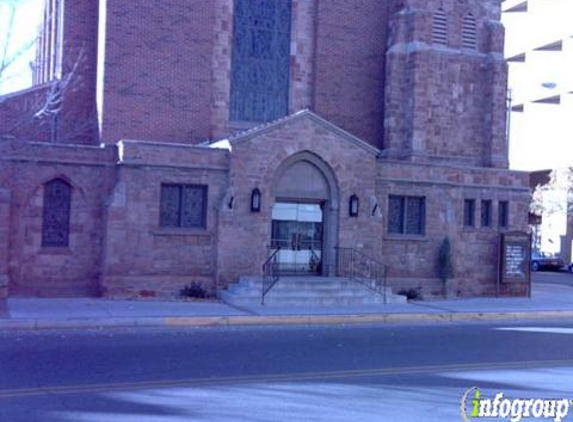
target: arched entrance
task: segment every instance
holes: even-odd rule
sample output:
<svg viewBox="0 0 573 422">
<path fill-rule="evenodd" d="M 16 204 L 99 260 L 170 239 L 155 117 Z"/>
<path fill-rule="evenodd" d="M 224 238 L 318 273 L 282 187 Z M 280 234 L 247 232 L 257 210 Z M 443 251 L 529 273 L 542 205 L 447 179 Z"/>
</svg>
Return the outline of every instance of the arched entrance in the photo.
<svg viewBox="0 0 573 422">
<path fill-rule="evenodd" d="M 272 187 L 274 201 L 272 213 L 271 248 L 274 251 L 280 248 L 278 258 L 281 271 L 284 275 L 293 274 L 333 275 L 335 266 L 335 248 L 338 230 L 339 202 L 338 188 L 335 176 L 330 167 L 320 157 L 308 152 L 304 152 L 291 157 L 283 162 L 276 172 Z"/>
</svg>

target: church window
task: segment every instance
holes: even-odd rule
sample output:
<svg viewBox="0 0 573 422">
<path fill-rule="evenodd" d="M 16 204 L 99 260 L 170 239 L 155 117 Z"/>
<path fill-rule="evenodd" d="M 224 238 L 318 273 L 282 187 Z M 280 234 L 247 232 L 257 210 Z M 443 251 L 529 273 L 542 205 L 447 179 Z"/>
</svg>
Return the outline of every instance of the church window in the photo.
<svg viewBox="0 0 573 422">
<path fill-rule="evenodd" d="M 413 235 L 425 235 L 425 198 L 421 197 L 415 197 L 391 195 L 389 199 L 388 226 L 388 232 L 392 234 Z"/>
<path fill-rule="evenodd" d="M 197 185 L 163 184 L 161 187 L 160 212 L 160 226 L 168 228 L 206 228 L 207 192 L 207 186 Z"/>
<path fill-rule="evenodd" d="M 475 227 L 475 200 L 473 199 L 465 199 L 464 202 L 464 226 L 469 228 L 471 227 Z"/>
<path fill-rule="evenodd" d="M 508 227 L 509 225 L 509 202 L 507 201 L 500 201 L 498 205 L 498 226 L 503 229 Z"/>
<path fill-rule="evenodd" d="M 492 213 L 492 201 L 490 200 L 482 200 L 481 203 L 481 226 L 484 227 L 491 227 Z"/>
<path fill-rule="evenodd" d="M 42 246 L 53 247 L 67 247 L 69 240 L 69 227 L 70 215 L 71 193 L 71 186 L 65 181 L 61 179 L 55 179 L 44 184 L 43 214 L 42 233 Z"/>
<path fill-rule="evenodd" d="M 232 68 L 231 77 L 230 120 L 235 121 L 266 122 L 288 115 L 288 100 L 290 65 L 291 5 L 291 0 L 235 0 Z"/>
</svg>

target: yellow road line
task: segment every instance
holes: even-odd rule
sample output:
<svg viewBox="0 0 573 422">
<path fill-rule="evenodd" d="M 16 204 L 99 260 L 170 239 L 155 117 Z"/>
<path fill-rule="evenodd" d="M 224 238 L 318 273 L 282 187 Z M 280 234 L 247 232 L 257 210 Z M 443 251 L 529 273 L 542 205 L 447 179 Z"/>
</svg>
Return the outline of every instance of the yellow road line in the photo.
<svg viewBox="0 0 573 422">
<path fill-rule="evenodd" d="M 315 372 L 306 372 L 290 374 L 250 375 L 245 376 L 227 377 L 195 378 L 176 380 L 165 380 L 143 381 L 60 386 L 52 386 L 29 388 L 0 390 L 0 399 L 5 398 L 26 397 L 53 394 L 66 394 L 99 393 L 140 389 L 155 389 L 236 384 L 250 382 L 288 382 L 343 378 L 353 378 L 379 376 L 404 375 L 445 372 L 506 369 L 518 369 L 538 367 L 573 366 L 573 360 L 551 360 L 547 361 L 533 361 L 515 362 L 436 365 L 370 369 Z"/>
</svg>

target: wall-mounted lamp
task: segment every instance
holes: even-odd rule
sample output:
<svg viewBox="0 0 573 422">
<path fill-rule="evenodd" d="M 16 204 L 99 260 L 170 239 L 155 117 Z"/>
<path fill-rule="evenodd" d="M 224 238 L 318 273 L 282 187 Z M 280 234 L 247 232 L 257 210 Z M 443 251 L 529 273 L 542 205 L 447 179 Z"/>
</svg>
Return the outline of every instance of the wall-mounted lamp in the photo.
<svg viewBox="0 0 573 422">
<path fill-rule="evenodd" d="M 359 208 L 359 198 L 354 194 L 350 197 L 349 204 L 349 216 L 352 217 L 356 217 L 358 216 Z"/>
<path fill-rule="evenodd" d="M 261 208 L 261 194 L 260 189 L 256 188 L 252 190 L 251 199 L 251 212 L 260 212 Z"/>
</svg>

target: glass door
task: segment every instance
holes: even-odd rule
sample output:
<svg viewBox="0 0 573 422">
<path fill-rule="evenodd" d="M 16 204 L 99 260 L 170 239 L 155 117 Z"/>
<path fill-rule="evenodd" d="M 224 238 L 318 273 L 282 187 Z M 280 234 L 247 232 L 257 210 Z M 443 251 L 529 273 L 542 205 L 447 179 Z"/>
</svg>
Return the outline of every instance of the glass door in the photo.
<svg viewBox="0 0 573 422">
<path fill-rule="evenodd" d="M 322 270 L 323 212 L 320 204 L 291 203 L 279 202 L 274 205 L 272 215 L 272 236 L 271 243 L 272 253 L 280 247 L 278 258 L 280 271 L 284 274 L 293 273 L 320 274 Z"/>
</svg>

